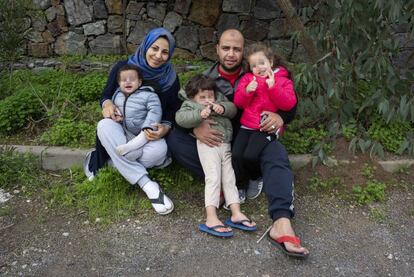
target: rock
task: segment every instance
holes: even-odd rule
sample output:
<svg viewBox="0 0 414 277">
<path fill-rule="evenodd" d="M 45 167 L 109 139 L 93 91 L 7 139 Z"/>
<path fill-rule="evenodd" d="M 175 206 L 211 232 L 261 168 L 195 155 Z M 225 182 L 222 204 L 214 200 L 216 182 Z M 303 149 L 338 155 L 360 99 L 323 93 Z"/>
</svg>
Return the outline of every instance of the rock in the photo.
<svg viewBox="0 0 414 277">
<path fill-rule="evenodd" d="M 33 42 L 37 43 L 42 42 L 44 41 L 42 35 L 42 33 L 37 31 L 32 31 L 28 33 L 26 37 L 30 42 L 28 43 Z"/>
<path fill-rule="evenodd" d="M 105 1 L 108 11 L 109 14 L 118 14 L 118 15 L 122 14 L 122 0 L 105 0 Z"/>
<path fill-rule="evenodd" d="M 237 15 L 233 14 L 231 14 L 223 13 L 220 17 L 217 24 L 216 23 L 217 33 L 220 34 L 225 30 L 231 28 L 239 29 L 240 25 L 239 17 Z"/>
<path fill-rule="evenodd" d="M 28 46 L 28 54 L 29 56 L 38 57 L 48 57 L 49 55 L 49 48 L 48 43 L 44 42 L 46 43 L 29 43 Z"/>
<path fill-rule="evenodd" d="M 64 4 L 67 15 L 67 19 L 70 25 L 77 26 L 82 25 L 80 24 L 91 22 L 92 20 L 92 6 L 88 6 L 81 0 L 75 0 L 71 1 L 64 1 Z"/>
<path fill-rule="evenodd" d="M 292 35 L 293 30 L 289 24 L 288 23 L 286 19 L 274 19 L 270 24 L 268 36 L 268 39 L 273 39 L 277 38 L 288 37 Z"/>
<path fill-rule="evenodd" d="M 110 15 L 108 18 L 107 25 L 109 34 L 110 33 L 122 33 L 123 21 L 123 20 L 122 16 L 118 15 Z"/>
<path fill-rule="evenodd" d="M 118 35 L 114 35 L 107 33 L 107 34 L 100 36 L 96 37 L 96 39 L 90 41 L 89 44 L 91 50 L 91 54 L 121 54 L 122 52 L 121 41 L 121 37 Z"/>
<path fill-rule="evenodd" d="M 243 25 L 241 28 L 244 35 L 246 39 L 252 40 L 255 41 L 260 41 L 266 38 L 268 34 L 269 28 L 268 24 L 266 22 L 258 20 L 252 17 L 246 22 L 245 21 Z"/>
<path fill-rule="evenodd" d="M 109 16 L 108 15 L 105 4 L 104 0 L 97 0 L 93 2 L 94 17 L 97 19 L 105 19 Z"/>
<path fill-rule="evenodd" d="M 41 33 L 44 42 L 51 43 L 52 43 L 56 40 L 55 39 L 49 30 L 45 30 L 47 31 L 42 32 L 42 35 Z"/>
<path fill-rule="evenodd" d="M 172 33 L 174 32 L 176 28 L 182 24 L 182 17 L 178 14 L 174 12 L 169 12 L 166 16 L 163 23 L 163 27 L 165 28 Z"/>
<path fill-rule="evenodd" d="M 205 44 L 210 42 L 214 42 L 216 41 L 215 34 L 215 29 L 210 27 L 205 27 L 207 28 L 200 28 L 199 31 L 199 39 L 201 44 Z"/>
<path fill-rule="evenodd" d="M 157 4 L 159 3 L 149 2 L 147 5 L 147 13 L 149 17 L 160 21 L 162 22 L 164 19 L 166 12 L 166 5 L 165 3 Z"/>
<path fill-rule="evenodd" d="M 191 3 L 191 0 L 176 0 L 174 4 L 174 11 L 183 15 L 187 15 L 188 14 Z"/>
<path fill-rule="evenodd" d="M 105 33 L 105 23 L 107 23 L 103 20 L 95 22 L 82 25 L 84 31 L 84 35 L 88 36 L 90 35 L 94 35 L 96 36 L 101 35 Z"/>
<path fill-rule="evenodd" d="M 282 12 L 278 5 L 276 1 L 272 0 L 257 0 L 253 12 L 254 10 L 254 17 L 258 19 L 273 19 L 277 17 L 281 17 L 282 13 Z"/>
<path fill-rule="evenodd" d="M 34 31 L 38 31 L 41 32 L 45 30 L 47 22 L 45 17 L 43 14 L 39 13 L 31 17 L 32 24 L 32 28 Z"/>
<path fill-rule="evenodd" d="M 176 32 L 175 34 L 176 42 L 177 47 L 183 48 L 189 50 L 193 53 L 195 53 L 198 47 L 198 41 L 199 43 L 197 28 L 194 26 L 180 26 Z"/>
<path fill-rule="evenodd" d="M 58 37 L 55 44 L 55 52 L 59 55 L 75 54 L 80 55 L 84 55 L 88 52 L 87 51 L 85 44 L 86 38 L 84 35 L 77 34 L 73 32 L 70 31 Z"/>
<path fill-rule="evenodd" d="M 130 1 L 127 7 L 126 12 L 126 17 L 127 19 L 136 20 L 140 20 L 141 18 L 140 13 L 145 4 L 146 3 L 141 2 L 139 3 L 131 1 Z"/>
<path fill-rule="evenodd" d="M 249 13 L 251 4 L 251 0 L 224 0 L 222 6 L 222 10 L 225 12 L 248 13 Z"/>
<path fill-rule="evenodd" d="M 216 44 L 217 43 L 207 43 L 209 44 L 201 45 L 200 47 L 200 51 L 203 58 L 206 58 L 210 60 L 214 61 L 217 59 Z"/>
<path fill-rule="evenodd" d="M 51 0 L 33 0 L 33 4 L 36 5 L 34 6 L 42 10 L 44 10 L 50 7 L 52 4 L 51 5 Z"/>
<path fill-rule="evenodd" d="M 144 37 L 147 33 L 150 30 L 158 26 L 154 23 L 149 21 L 137 21 L 135 26 L 128 38 L 127 41 L 127 42 L 132 43 L 136 45 L 141 43 Z"/>
<path fill-rule="evenodd" d="M 219 0 L 212 0 L 208 1 L 198 0 L 193 0 L 192 2 L 191 11 L 189 16 L 188 19 L 192 21 L 208 27 L 213 26 L 217 20 L 219 16 L 221 7 L 221 1 Z"/>
</svg>

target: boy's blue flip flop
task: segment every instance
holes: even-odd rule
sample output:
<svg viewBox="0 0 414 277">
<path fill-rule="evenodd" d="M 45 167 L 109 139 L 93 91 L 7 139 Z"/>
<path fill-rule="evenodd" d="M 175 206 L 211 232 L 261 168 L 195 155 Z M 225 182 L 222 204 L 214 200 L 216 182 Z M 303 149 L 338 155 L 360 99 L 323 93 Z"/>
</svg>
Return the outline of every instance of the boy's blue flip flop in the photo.
<svg viewBox="0 0 414 277">
<path fill-rule="evenodd" d="M 247 226 L 243 224 L 244 222 L 251 223 L 252 221 L 248 219 L 246 219 L 235 222 L 232 221 L 231 218 L 228 218 L 225 222 L 226 225 L 231 227 L 233 228 L 240 229 L 240 230 L 252 232 L 257 230 L 257 226 Z"/>
<path fill-rule="evenodd" d="M 209 227 L 205 224 L 199 224 L 199 230 L 206 233 L 217 237 L 228 238 L 233 236 L 233 231 L 221 232 L 215 231 L 219 228 L 227 228 L 227 226 L 222 225 L 218 225 L 210 227 Z"/>
</svg>

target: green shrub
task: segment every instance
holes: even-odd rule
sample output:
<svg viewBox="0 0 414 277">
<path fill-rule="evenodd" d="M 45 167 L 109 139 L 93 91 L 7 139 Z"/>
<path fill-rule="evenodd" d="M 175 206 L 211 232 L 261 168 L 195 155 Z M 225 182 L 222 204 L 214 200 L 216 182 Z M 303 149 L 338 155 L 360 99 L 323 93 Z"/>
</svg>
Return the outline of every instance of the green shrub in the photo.
<svg viewBox="0 0 414 277">
<path fill-rule="evenodd" d="M 363 205 L 366 204 L 376 201 L 384 201 L 385 199 L 385 191 L 386 185 L 383 183 L 378 182 L 374 180 L 373 181 L 369 181 L 365 187 L 358 186 L 354 187 L 352 191 L 354 198 L 358 203 Z"/>
<path fill-rule="evenodd" d="M 315 176 L 311 178 L 310 178 L 308 182 L 309 182 L 309 186 L 312 191 L 314 191 L 330 189 L 343 185 L 343 180 L 339 177 L 335 177 L 325 180 L 318 178 L 320 177 Z"/>
<path fill-rule="evenodd" d="M 40 164 L 38 160 L 33 155 L 25 154 L 20 154 L 16 152 L 12 148 L 0 147 L 0 188 L 11 189 L 16 188 L 20 186 L 36 186 L 38 179 L 34 177 L 36 176 L 40 169 Z"/>
<path fill-rule="evenodd" d="M 404 143 L 405 139 L 409 133 L 414 133 L 414 127 L 408 122 L 393 122 L 387 123 L 382 120 L 375 120 L 369 128 L 368 133 L 371 138 L 381 143 L 385 149 L 391 152 L 397 153 L 403 143 Z"/>
<path fill-rule="evenodd" d="M 0 101 L 0 134 L 10 134 L 15 133 L 22 128 L 26 126 L 27 122 L 31 119 L 35 120 L 40 118 L 44 112 L 40 103 L 32 94 L 28 89 L 24 89 Z"/>
<path fill-rule="evenodd" d="M 60 145 L 74 147 L 90 147 L 94 145 L 96 136 L 96 125 L 83 122 L 79 122 L 69 119 L 62 118 L 57 120 L 55 124 L 41 136 L 40 141 L 52 145 L 58 146 Z"/>
<path fill-rule="evenodd" d="M 327 132 L 323 130 L 322 126 L 320 126 L 319 129 L 311 128 L 305 128 L 297 130 L 293 130 L 289 129 L 285 132 L 281 138 L 281 141 L 285 146 L 289 154 L 304 154 L 311 153 L 316 145 L 322 142 L 325 137 L 327 136 Z"/>
</svg>

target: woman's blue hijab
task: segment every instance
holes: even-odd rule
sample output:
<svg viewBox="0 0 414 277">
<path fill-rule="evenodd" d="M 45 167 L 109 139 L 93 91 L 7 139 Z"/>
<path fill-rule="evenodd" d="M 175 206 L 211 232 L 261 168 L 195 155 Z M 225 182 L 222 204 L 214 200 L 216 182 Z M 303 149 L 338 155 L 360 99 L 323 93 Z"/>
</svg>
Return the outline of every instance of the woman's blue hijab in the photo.
<svg viewBox="0 0 414 277">
<path fill-rule="evenodd" d="M 128 63 L 138 66 L 142 71 L 144 80 L 154 80 L 158 82 L 161 87 L 161 90 L 164 91 L 168 90 L 173 84 L 176 78 L 176 74 L 172 66 L 169 62 L 175 48 L 175 41 L 173 37 L 170 32 L 163 28 L 156 28 L 149 31 L 143 40 L 135 53 L 128 58 Z M 169 56 L 166 63 L 161 66 L 157 68 L 153 68 L 148 65 L 146 59 L 146 52 L 155 41 L 161 36 L 167 39 L 169 43 Z"/>
</svg>

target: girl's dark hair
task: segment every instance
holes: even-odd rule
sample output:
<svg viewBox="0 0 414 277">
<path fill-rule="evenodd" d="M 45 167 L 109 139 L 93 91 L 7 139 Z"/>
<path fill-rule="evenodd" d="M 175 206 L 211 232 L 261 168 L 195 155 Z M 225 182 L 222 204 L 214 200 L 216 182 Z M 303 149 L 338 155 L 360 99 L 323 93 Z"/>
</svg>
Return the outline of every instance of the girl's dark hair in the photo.
<svg viewBox="0 0 414 277">
<path fill-rule="evenodd" d="M 259 52 L 263 52 L 265 56 L 270 60 L 268 61 L 273 61 L 273 68 L 280 66 L 284 67 L 288 72 L 288 76 L 291 80 L 292 78 L 292 74 L 288 67 L 287 63 L 284 58 L 280 55 L 274 53 L 270 47 L 263 43 L 254 43 L 247 47 L 247 48 L 244 54 L 245 66 L 245 70 L 250 72 L 250 66 L 248 62 L 248 57 L 255 53 Z"/>
<path fill-rule="evenodd" d="M 199 91 L 202 90 L 211 90 L 216 91 L 216 83 L 213 79 L 208 77 L 201 74 L 199 74 L 194 76 L 190 79 L 185 87 L 186 94 L 189 99 L 194 98 Z"/>
<path fill-rule="evenodd" d="M 143 76 L 141 71 L 137 66 L 128 64 L 123 66 L 118 70 L 117 75 L 117 81 L 119 84 L 120 78 L 120 76 L 121 72 L 129 70 L 135 70 L 137 73 L 139 79 L 142 80 L 143 80 Z"/>
</svg>

